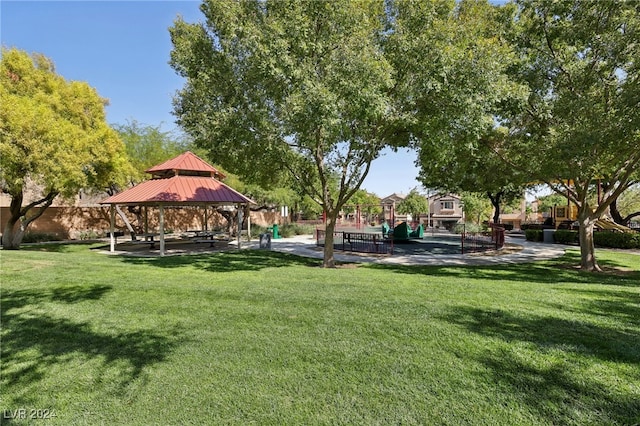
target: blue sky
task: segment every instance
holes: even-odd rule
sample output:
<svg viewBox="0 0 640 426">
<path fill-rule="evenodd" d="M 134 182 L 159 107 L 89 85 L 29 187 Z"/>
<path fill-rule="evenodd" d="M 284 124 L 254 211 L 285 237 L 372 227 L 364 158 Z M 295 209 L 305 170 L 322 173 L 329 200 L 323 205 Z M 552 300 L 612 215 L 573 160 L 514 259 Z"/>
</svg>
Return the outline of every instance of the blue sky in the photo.
<svg viewBox="0 0 640 426">
<path fill-rule="evenodd" d="M 199 9 L 200 1 L 60 1 L 0 0 L 0 39 L 3 47 L 15 47 L 22 50 L 41 53 L 53 60 L 57 73 L 69 80 L 87 81 L 103 97 L 109 99 L 110 104 L 106 109 L 108 123 L 122 123 L 132 120 L 151 125 L 162 125 L 163 130 L 172 130 L 176 127 L 172 112 L 172 97 L 184 82 L 168 64 L 171 47 L 168 29 L 179 14 L 189 23 L 204 19 Z M 407 193 L 419 184 L 415 179 L 419 170 L 414 166 L 415 154 L 405 150 L 398 153 L 385 151 L 382 157 L 375 160 L 363 188 L 383 197 L 395 192 Z"/>
</svg>

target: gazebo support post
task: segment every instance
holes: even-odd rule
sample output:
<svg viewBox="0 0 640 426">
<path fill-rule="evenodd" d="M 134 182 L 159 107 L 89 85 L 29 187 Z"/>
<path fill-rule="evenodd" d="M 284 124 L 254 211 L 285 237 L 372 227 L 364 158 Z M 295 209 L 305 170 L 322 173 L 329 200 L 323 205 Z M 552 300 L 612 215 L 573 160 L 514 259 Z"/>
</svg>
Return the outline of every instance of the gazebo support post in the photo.
<svg viewBox="0 0 640 426">
<path fill-rule="evenodd" d="M 147 234 L 149 233 L 148 222 L 148 209 L 146 205 L 144 207 L 144 233 Z"/>
<path fill-rule="evenodd" d="M 208 231 L 208 207 L 205 203 L 204 208 L 204 228 L 203 226 L 204 231 Z"/>
<path fill-rule="evenodd" d="M 237 213 L 237 239 L 238 249 L 242 248 L 241 247 L 241 237 L 242 217 L 242 212 L 241 205 L 236 205 Z"/>
<path fill-rule="evenodd" d="M 160 203 L 159 208 L 159 218 L 160 250 L 160 256 L 164 256 L 165 254 L 165 245 L 164 224 L 164 205 Z"/>
<path fill-rule="evenodd" d="M 245 204 L 244 209 L 245 207 L 245 213 L 247 220 L 247 241 L 250 242 L 251 240 L 251 226 L 250 213 L 250 209 L 248 204 Z"/>
<path fill-rule="evenodd" d="M 115 252 L 115 205 L 111 203 L 110 208 L 110 252 Z"/>
</svg>

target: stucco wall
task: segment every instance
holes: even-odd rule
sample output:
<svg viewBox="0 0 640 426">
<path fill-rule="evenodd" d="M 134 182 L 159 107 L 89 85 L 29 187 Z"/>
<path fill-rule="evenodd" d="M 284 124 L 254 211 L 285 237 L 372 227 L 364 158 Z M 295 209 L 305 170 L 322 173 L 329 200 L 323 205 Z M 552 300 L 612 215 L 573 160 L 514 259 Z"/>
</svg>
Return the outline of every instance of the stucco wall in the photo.
<svg viewBox="0 0 640 426">
<path fill-rule="evenodd" d="M 79 239 L 82 232 L 93 231 L 102 234 L 108 232 L 110 224 L 109 206 L 99 207 L 51 207 L 45 210 L 44 214 L 30 225 L 27 232 L 54 234 L 60 238 L 67 239 Z M 204 218 L 204 210 L 195 208 L 165 208 L 165 229 L 177 232 L 203 228 Z M 281 223 L 280 213 L 275 212 L 251 212 L 251 225 L 269 226 L 275 223 Z M 209 229 L 226 227 L 226 221 L 223 217 L 209 209 L 208 220 Z M 149 230 L 158 229 L 158 209 L 149 208 L 147 214 Z M 125 207 L 121 208 L 134 227 L 144 227 L 144 222 L 140 220 Z M 2 231 L 9 215 L 9 207 L 0 207 L 0 232 Z M 128 233 L 127 228 L 123 220 L 116 213 L 116 229 Z"/>
</svg>

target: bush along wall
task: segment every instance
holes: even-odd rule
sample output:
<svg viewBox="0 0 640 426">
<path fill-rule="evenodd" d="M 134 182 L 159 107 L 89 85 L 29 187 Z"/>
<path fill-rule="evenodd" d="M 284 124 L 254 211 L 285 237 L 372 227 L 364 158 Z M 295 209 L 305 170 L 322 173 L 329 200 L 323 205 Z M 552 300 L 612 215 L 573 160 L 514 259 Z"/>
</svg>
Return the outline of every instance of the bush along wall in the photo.
<svg viewBox="0 0 640 426">
<path fill-rule="evenodd" d="M 634 249 L 640 249 L 640 233 L 625 233 L 605 231 L 596 231 L 594 234 L 594 242 L 596 246 L 603 248 Z M 554 234 L 554 242 L 562 244 L 579 244 L 579 232 L 570 230 L 556 230 Z M 543 231 L 535 229 L 526 229 L 525 234 L 526 240 L 535 242 L 539 242 L 543 241 Z"/>
<path fill-rule="evenodd" d="M 54 233 L 32 232 L 26 232 L 23 237 L 22 243 L 33 243 L 48 242 L 61 241 L 64 239 Z"/>
<path fill-rule="evenodd" d="M 570 230 L 562 230 L 558 229 L 554 234 L 554 242 L 562 244 L 575 244 L 579 242 L 579 232 Z"/>
<path fill-rule="evenodd" d="M 543 231 L 539 229 L 526 229 L 525 232 L 525 237 L 527 241 L 540 242 L 544 241 L 543 240 Z"/>
<path fill-rule="evenodd" d="M 599 247 L 627 249 L 640 249 L 640 233 L 625 233 L 602 231 L 594 232 L 594 244 Z"/>
</svg>

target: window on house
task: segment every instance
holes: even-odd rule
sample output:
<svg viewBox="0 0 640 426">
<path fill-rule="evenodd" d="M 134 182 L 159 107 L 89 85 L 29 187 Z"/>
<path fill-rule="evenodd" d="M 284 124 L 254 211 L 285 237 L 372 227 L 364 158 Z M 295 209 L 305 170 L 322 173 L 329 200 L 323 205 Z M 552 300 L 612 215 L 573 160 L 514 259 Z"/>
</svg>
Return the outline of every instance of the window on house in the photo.
<svg viewBox="0 0 640 426">
<path fill-rule="evenodd" d="M 442 202 L 441 203 L 441 208 L 444 210 L 448 210 L 446 209 L 452 210 L 453 208 L 453 201 L 444 201 Z"/>
</svg>

